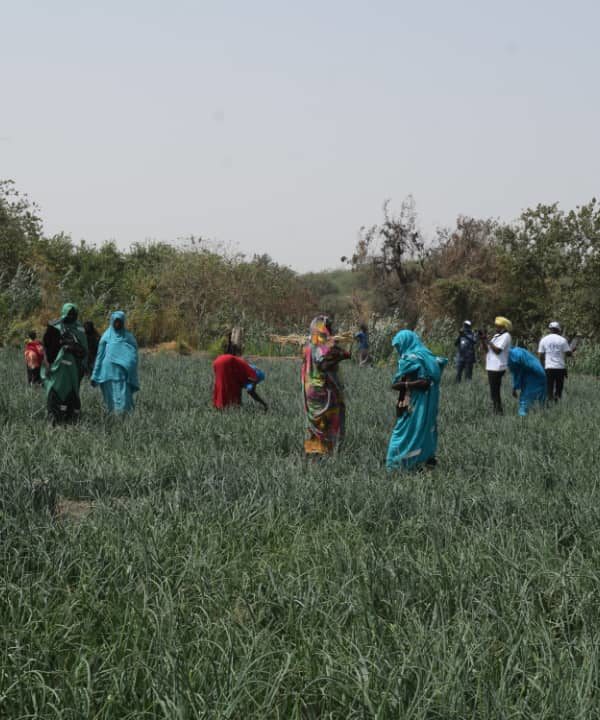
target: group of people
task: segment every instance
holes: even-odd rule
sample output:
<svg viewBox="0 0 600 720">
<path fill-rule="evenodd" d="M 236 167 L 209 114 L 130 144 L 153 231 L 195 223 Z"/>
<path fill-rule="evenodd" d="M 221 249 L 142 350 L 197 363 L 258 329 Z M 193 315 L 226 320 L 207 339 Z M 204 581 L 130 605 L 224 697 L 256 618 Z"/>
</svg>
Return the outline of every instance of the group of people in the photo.
<svg viewBox="0 0 600 720">
<path fill-rule="evenodd" d="M 573 354 L 573 349 L 562 333 L 560 323 L 556 321 L 549 322 L 547 334 L 542 337 L 538 344 L 537 357 L 531 352 L 521 347 L 512 347 L 512 324 L 506 317 L 498 316 L 494 321 L 495 333 L 489 340 L 483 332 L 475 334 L 470 321 L 465 321 L 455 344 L 457 348 L 457 368 L 456 381 L 461 383 L 463 372 L 467 380 L 471 379 L 473 366 L 476 360 L 476 349 L 479 342 L 485 353 L 485 363 L 493 409 L 498 414 L 502 414 L 501 387 L 503 377 L 507 369 L 512 373 L 513 395 L 519 397 L 519 415 L 525 416 L 534 404 L 543 404 L 548 400 L 557 401 L 561 399 L 567 373 L 566 358 Z"/>
<path fill-rule="evenodd" d="M 68 302 L 62 307 L 60 318 L 48 324 L 41 343 L 34 332 L 30 334 L 24 350 L 29 384 L 42 384 L 46 392 L 48 415 L 53 424 L 76 423 L 81 411 L 80 388 L 84 376 L 89 375 L 91 386 L 100 388 L 107 411 L 118 414 L 130 412 L 134 406 L 134 394 L 139 390 L 138 371 L 138 348 L 134 335 L 126 329 L 125 314 L 121 311 L 112 312 L 108 329 L 100 337 L 90 320 L 83 325 L 79 322 L 77 305 Z"/>
<path fill-rule="evenodd" d="M 46 391 L 49 416 L 54 423 L 75 422 L 80 414 L 80 383 L 88 373 L 92 387 L 100 387 L 107 411 L 118 414 L 130 412 L 134 406 L 134 395 L 139 390 L 137 341 L 127 327 L 123 311 L 113 312 L 107 329 L 100 337 L 91 323 L 80 325 L 76 304 L 65 303 L 59 319 L 49 324 L 40 343 L 32 332 L 24 349 L 29 383 L 42 383 Z M 503 377 L 507 369 L 512 373 L 513 395 L 519 396 L 519 415 L 524 416 L 534 404 L 543 404 L 547 399 L 560 400 L 566 375 L 565 358 L 573 353 L 557 321 L 551 322 L 538 347 L 539 358 L 524 348 L 512 347 L 512 325 L 506 317 L 498 316 L 494 320 L 495 332 L 489 339 L 483 331 L 475 334 L 470 321 L 465 321 L 457 340 L 457 382 L 471 379 L 478 344 L 483 348 L 493 410 L 502 413 L 501 389 Z M 386 464 L 389 470 L 436 465 L 437 429 L 441 377 L 448 359 L 433 354 L 414 331 L 400 330 L 391 342 L 397 354 L 397 368 L 390 387 L 397 392 L 396 421 L 389 441 Z M 327 315 L 319 315 L 311 322 L 308 340 L 303 349 L 301 378 L 306 428 L 304 450 L 307 457 L 318 458 L 330 455 L 340 447 L 345 435 L 345 411 L 344 390 L 339 374 L 340 363 L 351 358 L 351 353 L 343 348 L 334 335 L 331 320 Z M 241 404 L 244 391 L 265 410 L 269 408 L 256 389 L 265 378 L 265 373 L 242 357 L 242 336 L 235 330 L 228 336 L 224 352 L 213 361 L 213 406 L 220 410 Z M 370 364 L 366 326 L 357 333 L 360 366 Z"/>
<path fill-rule="evenodd" d="M 457 382 L 461 382 L 463 374 L 467 380 L 471 379 L 478 344 L 485 353 L 485 362 L 493 410 L 500 415 L 503 411 L 501 397 L 502 379 L 507 369 L 511 372 L 513 395 L 519 398 L 519 416 L 525 416 L 534 404 L 543 405 L 548 398 L 557 401 L 561 398 L 566 372 L 566 358 L 574 352 L 561 332 L 560 324 L 554 321 L 549 324 L 547 333 L 539 342 L 538 357 L 526 349 L 512 346 L 512 324 L 506 317 L 498 316 L 494 320 L 495 332 L 489 339 L 485 332 L 474 333 L 471 321 L 465 321 L 457 340 Z M 437 427 L 440 382 L 447 359 L 436 355 L 427 348 L 415 332 L 403 329 L 394 336 L 392 344 L 397 354 L 397 369 L 390 387 L 399 393 L 396 404 L 397 417 L 388 446 L 386 463 L 389 470 L 436 465 Z M 303 352 L 302 379 L 307 431 L 305 453 L 309 456 L 323 456 L 331 453 L 343 440 L 345 424 L 345 407 L 342 387 L 338 374 L 339 363 L 351 356 L 335 342 L 328 316 L 318 316 L 311 324 L 309 341 Z"/>
<path fill-rule="evenodd" d="M 437 420 L 440 382 L 447 359 L 433 354 L 414 331 L 402 330 L 395 335 L 392 342 L 398 357 L 397 369 L 392 381 L 392 389 L 398 392 L 396 407 L 396 420 L 389 443 L 386 462 L 388 469 L 412 468 L 419 465 L 436 465 L 437 433 Z M 314 318 L 310 327 L 309 341 L 304 348 L 301 374 L 307 435 L 304 444 L 306 457 L 317 458 L 329 455 L 341 446 L 345 431 L 345 407 L 343 387 L 338 373 L 340 363 L 351 358 L 351 354 L 339 345 L 333 333 L 331 319 L 324 314 Z"/>
</svg>

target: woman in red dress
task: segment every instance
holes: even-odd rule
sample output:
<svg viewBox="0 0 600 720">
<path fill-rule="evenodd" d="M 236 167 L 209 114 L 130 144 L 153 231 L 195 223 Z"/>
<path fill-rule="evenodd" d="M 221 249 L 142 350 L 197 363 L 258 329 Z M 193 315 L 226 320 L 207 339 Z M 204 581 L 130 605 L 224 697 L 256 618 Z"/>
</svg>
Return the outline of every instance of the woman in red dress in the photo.
<svg viewBox="0 0 600 720">
<path fill-rule="evenodd" d="M 213 363 L 214 380 L 213 399 L 214 408 L 221 409 L 231 406 L 241 406 L 242 389 L 247 389 L 249 395 L 266 410 L 268 405 L 260 398 L 256 392 L 255 386 L 261 379 L 256 369 L 241 357 L 241 347 L 229 341 L 226 353 L 217 357 Z"/>
</svg>

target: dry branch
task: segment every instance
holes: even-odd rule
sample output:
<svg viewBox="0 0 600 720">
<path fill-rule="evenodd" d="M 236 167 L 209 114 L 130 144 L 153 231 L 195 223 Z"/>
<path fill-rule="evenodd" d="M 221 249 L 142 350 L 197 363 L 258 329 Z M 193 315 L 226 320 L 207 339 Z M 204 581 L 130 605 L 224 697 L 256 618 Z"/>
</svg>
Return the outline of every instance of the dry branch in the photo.
<svg viewBox="0 0 600 720">
<path fill-rule="evenodd" d="M 310 337 L 306 335 L 293 334 L 284 336 L 280 335 L 273 335 L 273 334 L 269 336 L 269 340 L 273 343 L 279 345 L 291 345 L 302 346 L 308 343 Z M 333 340 L 338 343 L 344 345 L 352 344 L 353 339 L 353 332 L 346 332 L 333 336 Z"/>
</svg>

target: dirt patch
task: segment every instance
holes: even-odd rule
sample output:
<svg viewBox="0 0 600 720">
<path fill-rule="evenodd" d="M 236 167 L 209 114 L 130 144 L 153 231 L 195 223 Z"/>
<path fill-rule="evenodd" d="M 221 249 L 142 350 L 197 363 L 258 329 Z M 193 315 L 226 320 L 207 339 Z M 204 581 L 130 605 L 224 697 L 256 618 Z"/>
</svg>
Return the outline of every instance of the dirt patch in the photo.
<svg viewBox="0 0 600 720">
<path fill-rule="evenodd" d="M 55 513 L 56 517 L 68 519 L 77 521 L 81 521 L 90 513 L 94 506 L 93 501 L 81 500 L 72 500 L 65 498 L 60 498 L 56 505 Z"/>
</svg>

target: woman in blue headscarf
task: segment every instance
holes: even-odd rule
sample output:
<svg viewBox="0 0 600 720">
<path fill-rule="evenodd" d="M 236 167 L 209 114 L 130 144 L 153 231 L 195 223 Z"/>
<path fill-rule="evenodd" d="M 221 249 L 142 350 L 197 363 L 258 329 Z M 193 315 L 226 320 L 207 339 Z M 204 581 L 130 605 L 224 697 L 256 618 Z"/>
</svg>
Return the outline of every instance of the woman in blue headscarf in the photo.
<svg viewBox="0 0 600 720">
<path fill-rule="evenodd" d="M 91 378 L 92 386 L 100 386 L 105 404 L 108 411 L 118 414 L 129 412 L 134 408 L 133 394 L 139 390 L 138 371 L 138 349 L 136 340 L 132 333 L 125 329 L 125 314 L 121 311 L 112 312 L 109 326 L 100 339 L 95 365 Z"/>
<path fill-rule="evenodd" d="M 517 397 L 520 390 L 519 403 L 519 416 L 526 416 L 530 407 L 535 404 L 544 405 L 546 398 L 546 388 L 547 384 L 545 371 L 539 360 L 530 352 L 522 348 L 515 347 L 510 350 L 508 358 L 508 367 L 512 374 L 513 386 L 513 396 Z"/>
<path fill-rule="evenodd" d="M 408 469 L 424 463 L 433 467 L 436 462 L 435 455 L 437 447 L 437 418 L 439 403 L 439 386 L 443 370 L 448 359 L 435 356 L 421 341 L 417 334 L 408 330 L 402 330 L 394 337 L 392 344 L 399 356 L 397 371 L 393 379 L 392 388 L 400 393 L 397 404 L 397 420 L 390 439 L 387 456 L 387 470 Z"/>
</svg>

